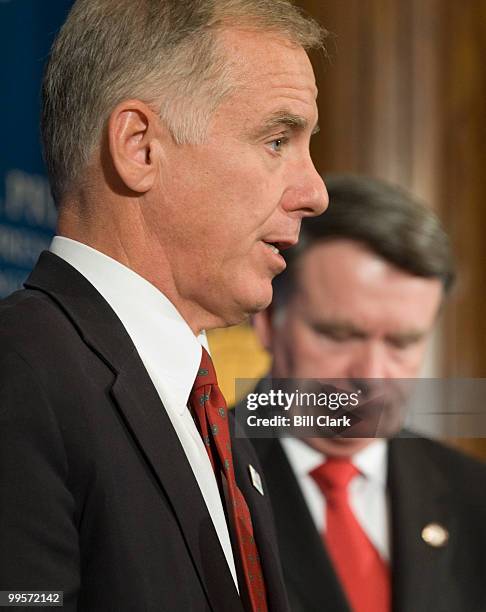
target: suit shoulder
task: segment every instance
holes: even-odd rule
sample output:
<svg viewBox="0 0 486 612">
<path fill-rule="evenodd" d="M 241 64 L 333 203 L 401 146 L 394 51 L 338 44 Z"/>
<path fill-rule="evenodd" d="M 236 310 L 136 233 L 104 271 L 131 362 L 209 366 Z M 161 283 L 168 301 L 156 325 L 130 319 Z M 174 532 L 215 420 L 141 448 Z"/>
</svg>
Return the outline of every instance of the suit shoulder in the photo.
<svg viewBox="0 0 486 612">
<path fill-rule="evenodd" d="M 41 291 L 28 289 L 22 289 L 0 301 L 0 356 L 8 354 L 13 351 L 24 356 L 25 360 L 30 361 L 28 356 L 43 354 L 47 351 L 52 352 L 55 347 L 56 337 L 62 343 L 66 336 L 73 333 L 74 329 L 63 310 L 48 296 Z"/>
<path fill-rule="evenodd" d="M 450 467 L 460 469 L 468 469 L 477 470 L 486 475 L 486 463 L 458 449 L 453 447 L 446 443 L 426 438 L 421 438 L 420 441 L 424 448 L 430 455 L 434 455 L 445 462 L 446 467 Z"/>
<path fill-rule="evenodd" d="M 440 470 L 459 498 L 462 497 L 463 501 L 467 498 L 481 499 L 483 504 L 486 504 L 486 463 L 445 443 L 425 438 L 415 438 L 413 443 L 417 452 L 423 456 L 427 456 L 434 465 Z"/>
<path fill-rule="evenodd" d="M 4 328 L 15 321 L 33 318 L 46 313 L 52 313 L 57 310 L 52 300 L 44 293 L 38 290 L 28 289 L 21 289 L 0 300 L 0 329 Z"/>
</svg>

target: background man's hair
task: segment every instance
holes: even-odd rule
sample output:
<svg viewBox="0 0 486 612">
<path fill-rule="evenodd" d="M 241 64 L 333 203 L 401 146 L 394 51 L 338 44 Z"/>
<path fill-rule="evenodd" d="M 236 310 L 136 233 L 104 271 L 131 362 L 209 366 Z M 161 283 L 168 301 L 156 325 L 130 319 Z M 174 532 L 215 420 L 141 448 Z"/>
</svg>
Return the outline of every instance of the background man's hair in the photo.
<svg viewBox="0 0 486 612">
<path fill-rule="evenodd" d="M 274 32 L 305 49 L 322 48 L 326 31 L 287 0 L 77 0 L 74 5 L 53 46 L 43 81 L 42 134 L 45 158 L 54 198 L 57 204 L 80 180 L 93 152 L 99 144 L 102 131 L 113 108 L 124 99 L 135 98 L 143 100 L 161 115 L 176 142 L 195 144 L 202 141 L 211 114 L 235 85 L 231 78 L 231 64 L 236 58 L 226 57 L 218 42 L 217 32 L 230 26 Z"/>
<path fill-rule="evenodd" d="M 314 245 L 328 241 L 342 239 L 357 241 L 388 262 L 409 273 L 420 277 L 441 279 L 446 294 L 450 289 L 455 279 L 454 262 L 448 238 L 435 214 L 427 207 L 419 203 L 405 190 L 382 181 L 361 176 L 343 175 L 333 175 L 324 178 L 329 194 L 329 207 L 321 216 L 303 219 L 298 246 L 284 252 L 288 268 L 274 279 L 274 305 L 279 306 L 287 301 L 295 287 L 300 257 Z"/>
</svg>

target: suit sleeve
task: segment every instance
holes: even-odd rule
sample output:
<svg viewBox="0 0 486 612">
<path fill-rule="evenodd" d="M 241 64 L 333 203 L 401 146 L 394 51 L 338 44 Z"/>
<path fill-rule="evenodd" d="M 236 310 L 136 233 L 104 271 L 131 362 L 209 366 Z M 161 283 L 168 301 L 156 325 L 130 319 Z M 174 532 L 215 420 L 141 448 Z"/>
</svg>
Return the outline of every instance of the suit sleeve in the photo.
<svg viewBox="0 0 486 612">
<path fill-rule="evenodd" d="M 74 500 L 66 484 L 69 468 L 61 434 L 47 395 L 38 381 L 34 371 L 22 357 L 13 351 L 0 356 L 0 590 L 36 591 L 45 590 L 64 591 L 64 611 L 76 611 L 80 579 L 78 535 L 74 519 Z"/>
</svg>

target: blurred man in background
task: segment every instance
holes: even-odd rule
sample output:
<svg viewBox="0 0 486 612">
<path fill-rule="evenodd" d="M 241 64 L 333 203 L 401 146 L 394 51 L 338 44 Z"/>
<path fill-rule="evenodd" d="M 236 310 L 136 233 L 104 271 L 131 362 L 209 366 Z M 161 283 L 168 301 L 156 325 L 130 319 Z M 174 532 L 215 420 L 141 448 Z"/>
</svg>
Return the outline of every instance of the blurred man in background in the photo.
<svg viewBox="0 0 486 612">
<path fill-rule="evenodd" d="M 486 610 L 486 469 L 474 460 L 431 440 L 415 438 L 317 438 L 254 439 L 275 512 L 285 578 L 293 612 L 315 612 L 328 608 L 336 612 L 429 612 L 458 612 Z M 362 388 L 373 388 L 373 379 L 410 378 L 418 376 L 427 346 L 443 302 L 453 283 L 453 264 L 447 237 L 432 212 L 414 202 L 404 191 L 372 179 L 337 175 L 326 181 L 331 203 L 324 216 L 303 223 L 300 245 L 289 254 L 287 271 L 274 282 L 275 292 L 271 308 L 256 315 L 254 321 L 260 339 L 273 356 L 271 375 L 275 378 L 312 378 L 343 379 Z"/>
<path fill-rule="evenodd" d="M 285 0 L 77 0 L 53 45 L 43 84 L 42 133 L 50 184 L 59 212 L 56 238 L 41 256 L 24 289 L 0 303 L 0 591 L 64 591 L 64 610 L 94 612 L 121 611 L 283 611 L 287 608 L 269 503 L 253 486 L 247 466 L 259 464 L 248 440 L 231 441 L 226 408 L 208 352 L 204 330 L 238 323 L 271 302 L 273 277 L 286 266 L 279 250 L 297 242 L 301 217 L 321 213 L 327 205 L 326 189 L 310 158 L 309 140 L 317 128 L 316 84 L 306 49 L 322 47 L 323 29 Z"/>
</svg>

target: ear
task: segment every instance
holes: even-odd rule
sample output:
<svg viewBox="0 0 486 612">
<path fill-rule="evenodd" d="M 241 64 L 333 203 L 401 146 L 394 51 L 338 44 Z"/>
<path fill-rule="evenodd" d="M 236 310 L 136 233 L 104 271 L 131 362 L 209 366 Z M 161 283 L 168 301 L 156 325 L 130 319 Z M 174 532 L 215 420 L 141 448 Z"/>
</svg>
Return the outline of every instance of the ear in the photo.
<svg viewBox="0 0 486 612">
<path fill-rule="evenodd" d="M 139 194 L 148 192 L 154 184 L 157 174 L 158 162 L 162 152 L 160 141 L 157 137 L 160 122 L 155 113 L 145 104 L 139 100 L 125 100 L 114 109 L 110 116 L 108 124 L 108 131 L 109 149 L 114 167 L 120 179 L 131 190 Z"/>
<path fill-rule="evenodd" d="M 266 350 L 271 352 L 273 344 L 273 339 L 272 308 L 270 307 L 253 315 L 251 319 L 252 325 L 257 336 L 261 344 Z"/>
</svg>

